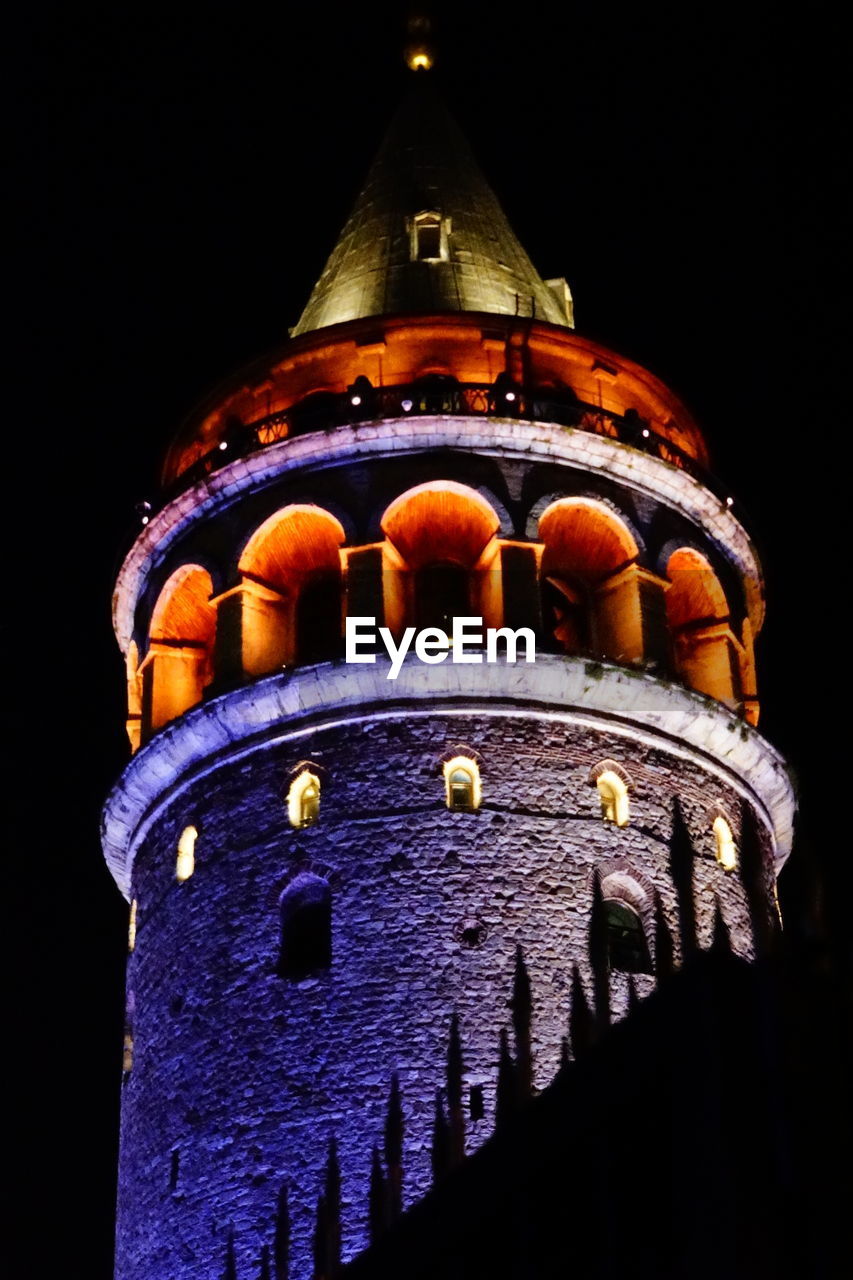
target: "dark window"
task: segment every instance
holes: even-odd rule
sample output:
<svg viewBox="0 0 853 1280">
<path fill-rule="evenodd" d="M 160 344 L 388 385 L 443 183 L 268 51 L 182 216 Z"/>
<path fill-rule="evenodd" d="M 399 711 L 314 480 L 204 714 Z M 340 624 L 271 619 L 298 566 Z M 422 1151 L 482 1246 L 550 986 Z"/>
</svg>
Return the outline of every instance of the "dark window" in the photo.
<svg viewBox="0 0 853 1280">
<path fill-rule="evenodd" d="M 605 904 L 609 961 L 612 970 L 634 973 L 648 973 L 652 971 L 648 948 L 641 919 L 633 908 L 622 902 L 608 899 Z"/>
<path fill-rule="evenodd" d="M 280 899 L 281 945 L 278 967 L 279 977 L 298 979 L 329 967 L 331 963 L 331 894 L 328 881 L 318 876 L 304 872 L 293 880 Z"/>
<path fill-rule="evenodd" d="M 174 1193 L 177 1190 L 179 1177 L 180 1152 L 175 1148 L 171 1153 L 170 1175 L 169 1186 L 170 1191 Z"/>
<path fill-rule="evenodd" d="M 418 628 L 437 627 L 450 635 L 454 616 L 468 616 L 470 612 L 469 595 L 469 575 L 467 570 L 456 564 L 440 562 L 422 567 L 415 575 L 415 622 Z"/>
<path fill-rule="evenodd" d="M 328 660 L 338 655 L 341 647 L 341 586 L 340 573 L 332 570 L 313 571 L 308 578 L 299 596 L 296 609 L 296 635 L 297 661 L 301 663 Z"/>
<path fill-rule="evenodd" d="M 418 260 L 424 260 L 437 259 L 441 257 L 441 225 L 439 217 L 420 220 L 415 223 L 416 245 L 416 255 Z"/>
<path fill-rule="evenodd" d="M 470 1086 L 469 1103 L 469 1108 L 471 1120 L 475 1122 L 484 1119 L 485 1113 L 483 1084 L 475 1084 Z"/>
<path fill-rule="evenodd" d="M 555 651 L 576 654 L 588 653 L 592 649 L 589 623 L 590 607 L 586 593 L 580 585 L 569 581 L 565 577 L 548 576 L 543 583 L 543 619 L 546 638 L 549 644 Z"/>
</svg>

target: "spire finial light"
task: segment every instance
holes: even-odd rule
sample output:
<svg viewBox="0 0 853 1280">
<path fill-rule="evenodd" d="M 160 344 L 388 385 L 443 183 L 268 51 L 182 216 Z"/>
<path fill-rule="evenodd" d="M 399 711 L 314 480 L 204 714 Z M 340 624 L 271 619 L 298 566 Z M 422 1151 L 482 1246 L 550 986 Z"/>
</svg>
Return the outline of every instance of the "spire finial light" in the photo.
<svg viewBox="0 0 853 1280">
<path fill-rule="evenodd" d="M 407 25 L 407 41 L 404 51 L 405 60 L 411 71 L 427 71 L 431 69 L 435 62 L 434 47 L 430 39 L 431 29 L 431 23 L 428 17 L 421 15 L 412 15 L 409 19 Z"/>
</svg>

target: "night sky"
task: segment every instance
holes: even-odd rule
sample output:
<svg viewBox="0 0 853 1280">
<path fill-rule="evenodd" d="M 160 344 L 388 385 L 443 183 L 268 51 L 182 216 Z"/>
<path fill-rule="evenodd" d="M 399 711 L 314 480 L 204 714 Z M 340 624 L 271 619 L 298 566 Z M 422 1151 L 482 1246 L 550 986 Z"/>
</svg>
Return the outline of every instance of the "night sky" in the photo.
<svg viewBox="0 0 853 1280">
<path fill-rule="evenodd" d="M 27 1139 L 13 1179 L 41 1223 L 14 1275 L 111 1277 L 127 909 L 100 860 L 99 807 L 125 761 L 123 665 L 109 626 L 113 576 L 137 526 L 133 504 L 155 491 L 158 463 L 181 418 L 226 374 L 286 337 L 326 260 L 409 75 L 401 60 L 405 5 L 284 5 L 44 6 L 10 44 L 19 71 L 11 147 L 21 173 L 10 189 L 23 226 L 6 244 L 11 273 L 24 287 L 7 315 L 20 346 L 9 378 L 21 399 L 6 421 L 7 564 L 6 691 L 12 824 L 6 852 L 20 898 L 11 915 L 17 949 L 10 964 L 17 1029 L 6 1050 L 22 1071 L 9 1113 L 25 1120 Z M 714 467 L 744 504 L 767 577 L 768 621 L 757 648 L 763 731 L 794 763 L 803 792 L 805 872 L 783 876 L 783 902 L 796 921 L 816 879 L 822 880 L 831 921 L 841 875 L 824 771 L 832 757 L 823 735 L 837 709 L 832 606 L 848 586 L 825 484 L 843 465 L 850 405 L 835 393 L 843 366 L 823 348 L 845 311 L 832 232 L 842 179 L 828 52 L 842 40 L 821 15 L 819 35 L 782 28 L 776 6 L 651 4 L 620 14 L 611 6 L 523 4 L 508 22 L 490 5 L 434 6 L 440 58 L 435 77 L 541 275 L 566 275 L 574 291 L 578 331 L 642 362 L 682 396 L 706 431 Z"/>
</svg>

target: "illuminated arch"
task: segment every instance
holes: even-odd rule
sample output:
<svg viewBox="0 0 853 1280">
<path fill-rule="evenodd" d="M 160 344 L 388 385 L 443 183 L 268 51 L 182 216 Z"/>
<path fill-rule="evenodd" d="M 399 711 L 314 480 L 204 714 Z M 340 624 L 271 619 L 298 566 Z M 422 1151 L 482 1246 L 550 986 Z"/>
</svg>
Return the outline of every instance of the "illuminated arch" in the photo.
<svg viewBox="0 0 853 1280">
<path fill-rule="evenodd" d="M 629 800 L 627 786 L 621 777 L 612 770 L 604 770 L 597 777 L 596 784 L 601 804 L 602 819 L 621 827 L 627 826 L 629 819 Z"/>
<path fill-rule="evenodd" d="M 482 616 L 486 626 L 500 626 L 501 612 L 500 575 L 497 568 L 499 517 L 489 502 L 475 490 L 454 481 L 432 481 L 412 488 L 389 504 L 380 523 L 385 536 L 384 585 L 386 620 L 394 631 L 405 625 L 434 626 L 450 631 L 453 616 Z"/>
<path fill-rule="evenodd" d="M 135 641 L 131 640 L 126 656 L 127 704 L 126 730 L 132 751 L 136 751 L 141 744 L 142 720 L 142 684 L 139 671 L 139 660 L 138 647 Z"/>
<path fill-rule="evenodd" d="M 142 680 L 143 736 L 170 721 L 200 701 L 205 687 L 212 678 L 213 649 L 216 627 L 216 613 L 211 603 L 212 585 L 209 573 L 198 564 L 180 566 L 169 578 L 161 591 L 151 617 L 149 651 L 140 669 Z"/>
<path fill-rule="evenodd" d="M 559 498 L 547 507 L 538 520 L 538 535 L 543 544 L 541 571 L 543 616 L 546 633 L 558 648 L 567 653 L 593 653 L 624 660 L 643 657 L 642 621 L 638 583 L 632 570 L 640 553 L 635 538 L 625 523 L 604 503 L 589 497 Z"/>
<path fill-rule="evenodd" d="M 471 811 L 479 808 L 482 796 L 479 766 L 475 760 L 468 756 L 457 755 L 444 762 L 443 767 L 447 808 L 456 810 Z"/>
<path fill-rule="evenodd" d="M 713 820 L 712 828 L 715 844 L 715 852 L 716 858 L 725 871 L 730 872 L 737 868 L 738 861 L 737 848 L 731 826 L 723 815 L 719 815 Z"/>
<path fill-rule="evenodd" d="M 676 664 L 679 674 L 690 687 L 722 701 L 737 701 L 741 695 L 742 648 L 732 630 L 728 603 L 719 579 L 705 556 L 693 548 L 681 547 L 672 552 L 667 562 L 666 572 L 670 585 L 666 598 L 668 620 L 674 643 Z"/>
<path fill-rule="evenodd" d="M 237 564 L 243 580 L 240 594 L 242 665 L 245 674 L 251 676 L 266 674 L 293 663 L 321 661 L 338 654 L 341 635 L 341 548 L 346 532 L 334 516 L 318 506 L 294 503 L 273 514 L 252 534 Z"/>
<path fill-rule="evenodd" d="M 175 871 L 176 879 L 180 882 L 186 881 L 193 875 L 195 868 L 195 848 L 198 832 L 196 826 L 188 825 L 182 832 L 178 842 Z"/>
<path fill-rule="evenodd" d="M 287 801 L 288 817 L 291 825 L 295 828 L 304 828 L 314 823 L 319 817 L 321 790 L 321 782 L 317 774 L 306 767 L 293 779 L 288 790 Z"/>
</svg>

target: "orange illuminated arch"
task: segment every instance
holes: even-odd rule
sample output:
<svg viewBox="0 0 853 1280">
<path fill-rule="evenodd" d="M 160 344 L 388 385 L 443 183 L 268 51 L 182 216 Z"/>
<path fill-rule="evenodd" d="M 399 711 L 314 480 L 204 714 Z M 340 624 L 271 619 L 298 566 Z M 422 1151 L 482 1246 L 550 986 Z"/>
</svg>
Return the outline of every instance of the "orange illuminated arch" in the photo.
<svg viewBox="0 0 853 1280">
<path fill-rule="evenodd" d="M 581 497 L 560 499 L 551 504 L 539 519 L 539 536 L 544 544 L 543 567 L 544 572 L 562 572 L 591 584 L 599 582 L 635 559 L 639 553 L 636 541 L 624 522 L 605 503 Z"/>
<path fill-rule="evenodd" d="M 245 583 L 255 585 L 244 593 L 241 630 L 244 665 L 247 675 L 265 674 L 291 662 L 321 661 L 337 652 L 341 634 L 341 563 L 340 548 L 346 537 L 338 519 L 320 507 L 295 503 L 275 513 L 255 531 L 241 555 L 238 566 Z"/>
<path fill-rule="evenodd" d="M 675 646 L 676 665 L 682 677 L 689 686 L 716 699 L 730 703 L 741 699 L 741 678 L 742 652 L 730 624 L 730 610 L 720 581 L 705 556 L 693 548 L 684 547 L 676 550 L 669 557 L 666 572 L 671 585 L 667 593 L 667 615 Z"/>
<path fill-rule="evenodd" d="M 139 748 L 141 741 L 142 687 L 139 671 L 139 662 L 138 647 L 135 641 L 131 640 L 126 654 L 127 708 L 126 730 L 133 752 Z"/>
<path fill-rule="evenodd" d="M 211 645 L 215 630 L 215 612 L 210 603 L 212 584 L 210 576 L 205 569 L 197 565 L 184 565 L 173 573 L 164 586 L 153 611 L 150 629 L 150 639 L 170 644 Z"/>
<path fill-rule="evenodd" d="M 674 629 L 698 623 L 703 623 L 729 618 L 729 609 L 724 592 L 717 576 L 704 556 L 692 548 L 684 547 L 673 552 L 667 563 L 666 573 L 672 585 L 667 593 L 667 613 L 670 625 Z"/>
<path fill-rule="evenodd" d="M 498 546 L 495 536 L 501 525 L 493 506 L 479 492 L 459 483 L 446 480 L 429 482 L 410 489 L 388 506 L 380 525 L 385 536 L 385 612 L 390 626 L 395 630 L 406 624 L 450 630 L 454 616 L 482 616 L 487 626 L 501 625 L 500 575 L 495 566 Z"/>
<path fill-rule="evenodd" d="M 640 550 L 629 528 L 607 505 L 594 499 L 580 497 L 559 499 L 548 506 L 539 519 L 538 530 L 543 546 L 541 577 L 544 627 L 557 648 L 569 653 L 598 653 L 616 658 L 637 658 L 639 633 L 636 583 L 623 572 L 635 563 Z"/>
<path fill-rule="evenodd" d="M 200 565 L 183 565 L 173 573 L 162 589 L 151 617 L 149 652 L 140 670 L 143 681 L 143 733 L 155 730 L 200 701 L 205 687 L 212 677 L 212 655 L 216 626 L 216 614 L 211 602 L 212 584 L 209 573 Z"/>
</svg>

